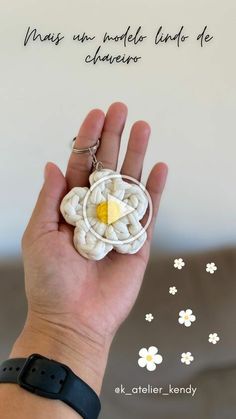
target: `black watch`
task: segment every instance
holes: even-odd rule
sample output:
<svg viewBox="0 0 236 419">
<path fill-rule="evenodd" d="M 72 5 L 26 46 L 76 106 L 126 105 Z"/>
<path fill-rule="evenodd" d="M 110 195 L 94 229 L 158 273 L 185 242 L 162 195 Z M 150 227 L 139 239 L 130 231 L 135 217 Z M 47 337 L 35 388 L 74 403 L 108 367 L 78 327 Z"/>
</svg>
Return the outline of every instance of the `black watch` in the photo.
<svg viewBox="0 0 236 419">
<path fill-rule="evenodd" d="M 80 378 L 74 374 L 72 370 L 67 366 L 61 363 L 38 354 L 32 354 L 27 358 L 12 358 L 3 362 L 0 367 L 0 383 L 16 383 L 25 389 L 37 395 L 51 399 L 57 399 L 63 401 L 71 407 L 85 419 L 97 419 L 101 408 L 100 399 L 93 389 Z"/>
</svg>

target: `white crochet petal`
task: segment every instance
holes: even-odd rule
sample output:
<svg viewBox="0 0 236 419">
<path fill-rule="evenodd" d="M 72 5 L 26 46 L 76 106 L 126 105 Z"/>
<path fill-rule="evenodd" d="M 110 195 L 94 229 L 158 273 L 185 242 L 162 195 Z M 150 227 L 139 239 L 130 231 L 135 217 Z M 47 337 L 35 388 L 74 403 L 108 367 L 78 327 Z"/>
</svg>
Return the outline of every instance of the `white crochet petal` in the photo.
<svg viewBox="0 0 236 419">
<path fill-rule="evenodd" d="M 147 235 L 146 231 L 143 231 L 143 232 L 138 238 L 131 242 L 118 245 L 114 245 L 114 250 L 115 250 L 120 253 L 127 254 L 134 254 L 138 252 L 140 250 L 144 243 L 147 237 Z"/>
<path fill-rule="evenodd" d="M 126 182 L 123 181 L 122 177 L 117 177 L 115 178 L 111 178 L 112 182 L 108 183 L 107 188 L 107 189 L 111 195 L 116 197 L 118 199 L 123 200 L 124 198 L 126 186 Z"/>
<path fill-rule="evenodd" d="M 91 217 L 96 218 L 96 209 L 97 205 L 90 203 L 89 206 L 87 204 L 86 213 L 87 217 Z"/>
<path fill-rule="evenodd" d="M 122 222 L 122 218 L 120 219 L 114 223 L 112 225 L 113 228 L 115 233 L 118 238 L 118 240 L 125 240 L 129 238 L 130 237 L 130 233 L 126 224 Z"/>
<path fill-rule="evenodd" d="M 90 185 L 92 185 L 98 181 L 103 177 L 108 176 L 117 173 L 112 170 L 108 169 L 101 169 L 103 170 L 93 171 L 89 177 L 89 181 Z M 102 185 L 102 182 L 101 183 Z"/>
<path fill-rule="evenodd" d="M 87 187 L 74 187 L 63 199 L 61 202 L 60 206 L 60 210 L 63 216 L 67 222 L 68 223 L 75 226 L 77 221 L 81 220 L 83 217 L 83 201 L 88 189 Z"/>
<path fill-rule="evenodd" d="M 91 186 L 98 181 L 104 177 L 110 176 L 112 175 L 116 175 L 116 177 L 106 179 L 104 182 L 99 183 L 99 185 L 95 188 L 93 189 L 99 188 L 104 197 L 104 199 L 106 199 L 108 194 L 110 194 L 121 200 L 123 200 L 126 187 L 130 185 L 129 184 L 123 181 L 122 176 L 118 173 L 112 170 L 108 169 L 101 169 L 103 170 L 93 172 L 90 176 L 89 179 Z"/>
<path fill-rule="evenodd" d="M 139 222 L 138 222 L 131 224 L 128 226 L 129 232 L 131 236 L 136 236 L 143 228 Z"/>
<path fill-rule="evenodd" d="M 106 194 L 104 189 L 102 190 L 99 186 L 101 185 L 99 185 L 93 189 L 92 192 L 90 192 L 88 200 L 88 204 L 92 203 L 93 204 L 97 205 L 102 202 L 105 201 L 106 201 Z"/>
<path fill-rule="evenodd" d="M 113 241 L 118 241 L 119 239 L 113 226 L 114 225 L 108 225 L 105 231 L 105 238 L 110 240 Z"/>
<path fill-rule="evenodd" d="M 104 258 L 108 252 L 112 250 L 113 246 L 100 240 L 93 234 L 89 231 L 85 222 L 83 221 L 79 221 L 75 229 L 74 234 L 74 244 L 79 253 L 86 258 L 94 260 L 100 260 Z"/>
<path fill-rule="evenodd" d="M 92 227 L 97 234 L 103 237 L 104 237 L 107 226 L 107 225 L 101 222 L 96 219 L 96 220 Z"/>
<path fill-rule="evenodd" d="M 136 210 L 132 212 L 126 216 L 128 221 L 128 224 L 131 225 L 135 225 L 140 226 L 139 217 L 139 216 Z"/>
<path fill-rule="evenodd" d="M 139 220 L 143 218 L 143 217 L 146 212 L 148 205 L 148 201 L 146 195 L 138 185 L 130 185 L 129 183 L 129 189 L 128 187 L 125 191 L 124 198 L 123 202 L 127 203 L 130 206 L 136 209 L 136 213 L 138 214 Z"/>
</svg>

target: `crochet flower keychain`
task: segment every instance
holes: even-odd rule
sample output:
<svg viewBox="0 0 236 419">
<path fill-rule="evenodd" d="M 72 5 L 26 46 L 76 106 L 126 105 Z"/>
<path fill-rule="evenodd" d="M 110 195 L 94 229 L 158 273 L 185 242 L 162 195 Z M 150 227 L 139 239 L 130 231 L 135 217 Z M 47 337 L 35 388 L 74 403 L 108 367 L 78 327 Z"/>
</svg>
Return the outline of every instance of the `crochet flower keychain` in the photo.
<svg viewBox="0 0 236 419">
<path fill-rule="evenodd" d="M 112 170 L 104 168 L 102 162 L 97 161 L 95 154 L 100 144 L 99 140 L 94 146 L 80 149 L 73 147 L 73 152 L 80 154 L 85 153 L 91 153 L 94 171 L 90 174 L 89 179 L 90 188 L 86 187 L 75 187 L 71 189 L 63 199 L 60 206 L 61 212 L 67 223 L 75 226 L 73 242 L 76 249 L 80 254 L 86 258 L 94 260 L 99 260 L 103 258 L 113 249 L 120 253 L 126 253 L 133 254 L 139 251 L 143 245 L 147 237 L 146 232 L 140 222 L 147 210 L 148 204 L 148 199 L 144 191 L 138 184 L 134 184 L 123 180 L 122 175 Z"/>
</svg>

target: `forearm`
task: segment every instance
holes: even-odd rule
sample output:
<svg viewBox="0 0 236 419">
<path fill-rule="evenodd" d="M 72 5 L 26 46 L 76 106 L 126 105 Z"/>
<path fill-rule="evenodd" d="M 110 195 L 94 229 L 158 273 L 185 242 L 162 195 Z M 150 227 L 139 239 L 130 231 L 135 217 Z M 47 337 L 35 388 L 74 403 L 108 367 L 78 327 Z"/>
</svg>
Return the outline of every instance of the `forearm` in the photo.
<svg viewBox="0 0 236 419">
<path fill-rule="evenodd" d="M 99 395 L 106 366 L 109 349 L 109 345 L 103 348 L 87 342 L 83 339 L 78 340 L 78 336 L 75 336 L 73 331 L 68 331 L 61 330 L 59 326 L 51 328 L 45 328 L 42 330 L 41 325 L 34 324 L 26 326 L 16 341 L 9 356 L 11 358 L 26 357 L 33 353 L 37 353 L 65 364 L 67 365 L 81 378 Z M 30 418 L 39 419 L 47 417 L 52 417 L 56 419 L 77 419 L 81 416 L 64 403 L 58 400 L 50 400 L 30 393 L 16 384 L 4 384 L 0 383 L 0 392 L 1 417 L 9 419 L 26 419 Z"/>
</svg>

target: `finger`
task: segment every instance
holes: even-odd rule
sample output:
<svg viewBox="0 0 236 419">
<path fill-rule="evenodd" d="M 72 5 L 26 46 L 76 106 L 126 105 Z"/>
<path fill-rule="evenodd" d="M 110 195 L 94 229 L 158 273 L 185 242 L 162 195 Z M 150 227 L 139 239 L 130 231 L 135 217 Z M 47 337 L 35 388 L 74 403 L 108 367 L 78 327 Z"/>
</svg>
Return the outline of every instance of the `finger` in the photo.
<svg viewBox="0 0 236 419">
<path fill-rule="evenodd" d="M 105 119 L 105 115 L 103 111 L 99 109 L 95 109 L 90 111 L 84 120 L 80 128 L 73 147 L 80 148 L 86 148 L 96 144 L 97 141 L 101 134 Z M 88 182 L 88 177 L 90 173 L 92 165 L 92 159 L 90 153 L 78 154 L 72 152 L 69 160 L 66 173 L 66 177 L 69 190 L 75 186 L 86 186 Z"/>
<path fill-rule="evenodd" d="M 142 171 L 143 163 L 147 147 L 151 129 L 148 123 L 144 121 L 136 121 L 132 127 L 129 140 L 125 157 L 121 170 L 121 173 L 135 178 L 140 179 Z"/>
<path fill-rule="evenodd" d="M 128 110 L 126 105 L 120 102 L 114 102 L 109 108 L 107 112 L 103 129 L 101 137 L 101 144 L 96 155 L 97 159 L 103 163 L 104 167 L 109 169 L 116 170 L 119 152 L 121 137 L 125 124 L 127 116 Z"/>
<path fill-rule="evenodd" d="M 34 209 L 24 235 L 31 238 L 30 240 L 34 239 L 45 233 L 58 230 L 58 224 L 60 220 L 60 213 L 59 209 L 61 201 L 66 192 L 67 188 L 66 181 L 62 173 L 58 167 L 53 163 L 49 162 L 45 167 L 45 178 L 44 183 L 40 192 Z"/>
<path fill-rule="evenodd" d="M 151 222 L 147 230 L 148 241 L 150 241 L 152 237 L 154 229 L 156 219 L 158 211 L 163 190 L 164 190 L 168 172 L 168 168 L 166 164 L 164 163 L 158 163 L 152 169 L 147 181 L 146 188 L 150 195 L 152 200 L 153 209 L 153 213 Z"/>
</svg>

